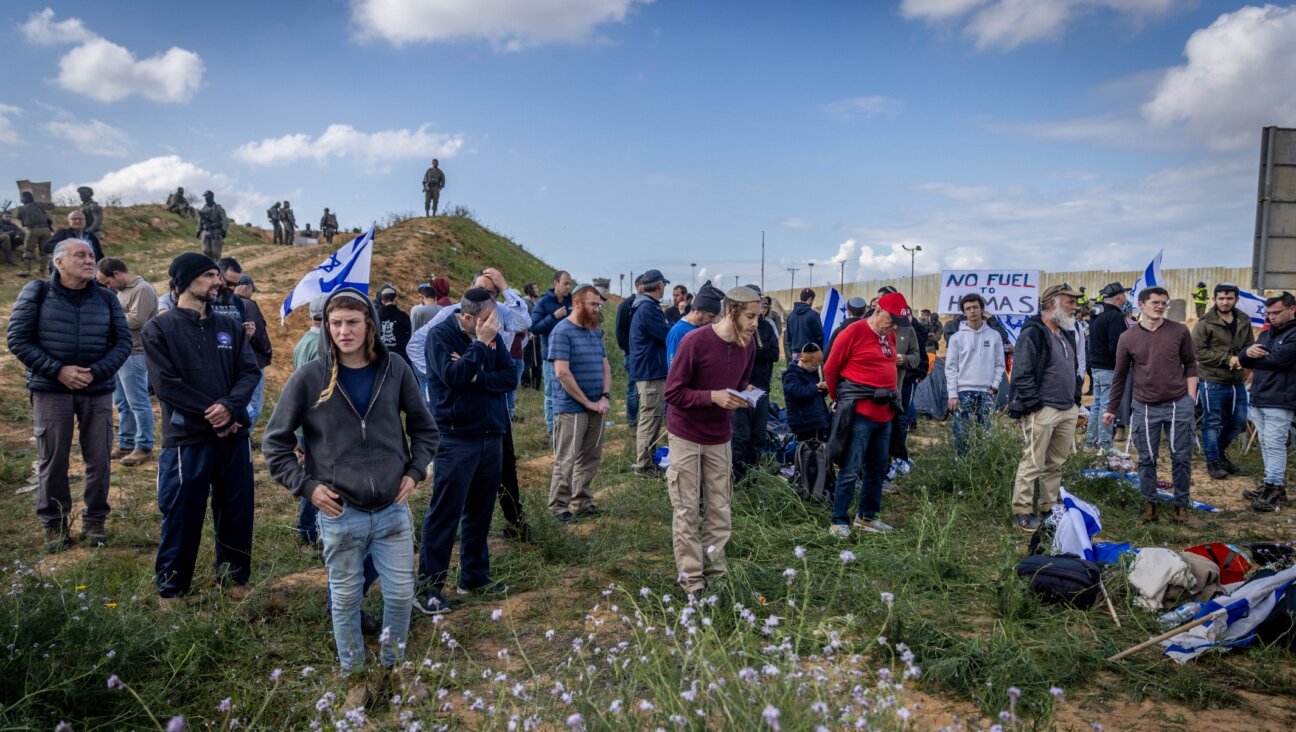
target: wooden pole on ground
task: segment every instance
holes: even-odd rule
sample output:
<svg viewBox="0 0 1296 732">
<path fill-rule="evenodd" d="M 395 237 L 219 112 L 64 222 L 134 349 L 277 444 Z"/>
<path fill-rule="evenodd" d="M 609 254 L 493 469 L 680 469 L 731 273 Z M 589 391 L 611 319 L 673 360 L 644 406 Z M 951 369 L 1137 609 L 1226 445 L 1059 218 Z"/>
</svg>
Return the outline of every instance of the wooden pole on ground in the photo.
<svg viewBox="0 0 1296 732">
<path fill-rule="evenodd" d="M 1139 651 L 1169 639 L 1185 631 L 1227 614 L 1227 609 L 1222 609 L 1211 614 L 1196 619 L 1112 656 L 1106 659 L 1110 662 L 1118 661 Z"/>
<path fill-rule="evenodd" d="M 1117 628 L 1121 628 L 1121 624 L 1109 595 L 1109 594 L 1105 587 L 1105 583 L 1100 578 L 1099 582 L 1100 588 L 1104 597 L 1107 607 L 1112 617 Z"/>
</svg>

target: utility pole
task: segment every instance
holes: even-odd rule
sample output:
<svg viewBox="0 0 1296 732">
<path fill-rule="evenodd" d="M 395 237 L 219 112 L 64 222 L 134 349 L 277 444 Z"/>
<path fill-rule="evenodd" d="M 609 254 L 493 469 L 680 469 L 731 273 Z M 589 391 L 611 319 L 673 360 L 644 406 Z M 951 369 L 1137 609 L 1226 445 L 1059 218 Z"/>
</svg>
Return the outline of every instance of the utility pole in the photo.
<svg viewBox="0 0 1296 732">
<path fill-rule="evenodd" d="M 912 248 L 909 247 L 902 244 L 902 249 L 903 249 L 911 254 L 911 283 L 908 294 L 911 299 L 915 296 L 914 288 L 915 286 L 915 267 L 914 263 L 917 252 L 922 251 L 922 248 L 920 244 Z"/>
<path fill-rule="evenodd" d="M 807 262 L 809 270 L 808 274 L 809 280 L 809 287 L 813 288 L 813 269 L 815 265 L 813 261 Z"/>
<path fill-rule="evenodd" d="M 696 292 L 696 262 L 690 263 L 691 271 L 691 279 L 690 292 Z"/>
<path fill-rule="evenodd" d="M 787 269 L 791 274 L 791 283 L 790 288 L 792 291 L 792 297 L 794 302 L 796 301 L 797 295 L 795 291 L 795 275 L 799 268 L 793 267 Z"/>
<path fill-rule="evenodd" d="M 734 288 L 738 287 L 739 277 L 739 275 L 734 275 Z"/>
<path fill-rule="evenodd" d="M 840 291 L 844 297 L 845 294 L 844 281 L 844 272 L 846 264 L 845 259 L 841 263 Z"/>
<path fill-rule="evenodd" d="M 765 290 L 765 233 L 762 229 L 761 248 L 761 266 L 760 283 L 763 293 Z"/>
<path fill-rule="evenodd" d="M 624 287 L 625 273 L 620 274 L 619 292 L 618 294 L 623 297 L 624 295 Z"/>
</svg>

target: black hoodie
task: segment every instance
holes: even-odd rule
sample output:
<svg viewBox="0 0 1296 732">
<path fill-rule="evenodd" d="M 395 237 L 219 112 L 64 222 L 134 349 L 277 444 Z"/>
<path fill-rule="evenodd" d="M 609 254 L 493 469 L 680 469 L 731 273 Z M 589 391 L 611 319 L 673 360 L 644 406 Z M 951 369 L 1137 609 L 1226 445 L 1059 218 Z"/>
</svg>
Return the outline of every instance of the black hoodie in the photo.
<svg viewBox="0 0 1296 732">
<path fill-rule="evenodd" d="M 402 476 L 410 476 L 416 483 L 423 480 L 439 440 L 439 432 L 425 404 L 413 371 L 403 358 L 393 358 L 380 339 L 375 340 L 378 370 L 368 406 L 353 404 L 339 383 L 327 401 L 315 404 L 331 378 L 334 354 L 327 325 L 319 332 L 319 356 L 293 373 L 285 385 L 265 430 L 262 451 L 271 475 L 297 497 L 308 497 L 321 482 L 340 495 L 345 505 L 369 512 L 383 508 L 394 502 Z M 324 305 L 345 292 L 368 304 L 374 324 L 378 323 L 377 310 L 365 296 L 352 288 L 343 288 L 331 294 Z M 306 448 L 305 465 L 297 462 L 295 429 L 303 429 Z"/>
</svg>

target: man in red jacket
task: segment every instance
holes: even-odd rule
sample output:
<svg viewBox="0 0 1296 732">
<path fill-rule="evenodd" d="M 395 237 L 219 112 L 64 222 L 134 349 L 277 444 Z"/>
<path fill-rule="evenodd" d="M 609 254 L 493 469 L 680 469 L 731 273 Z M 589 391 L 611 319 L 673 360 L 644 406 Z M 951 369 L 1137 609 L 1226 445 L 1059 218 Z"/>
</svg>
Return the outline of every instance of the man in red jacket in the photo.
<svg viewBox="0 0 1296 732">
<path fill-rule="evenodd" d="M 834 431 L 847 430 L 845 450 L 837 480 L 830 532 L 836 538 L 849 538 L 852 528 L 875 533 L 891 532 L 892 528 L 880 519 L 882 483 L 888 470 L 891 421 L 899 409 L 897 365 L 904 357 L 896 352 L 895 327 L 909 325 L 910 309 L 902 294 L 893 292 L 882 296 L 872 315 L 849 326 L 837 336 L 825 367 L 825 378 L 831 399 L 838 403 L 838 410 L 849 410 L 834 420 Z M 852 523 L 849 515 L 857 480 L 863 479 L 858 511 Z"/>
</svg>

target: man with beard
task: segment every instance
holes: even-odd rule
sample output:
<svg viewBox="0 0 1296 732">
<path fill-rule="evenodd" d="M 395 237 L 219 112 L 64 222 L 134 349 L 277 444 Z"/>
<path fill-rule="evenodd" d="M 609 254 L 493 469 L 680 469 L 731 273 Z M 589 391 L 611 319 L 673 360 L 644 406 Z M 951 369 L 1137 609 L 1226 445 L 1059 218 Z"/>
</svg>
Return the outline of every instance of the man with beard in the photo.
<svg viewBox="0 0 1296 732">
<path fill-rule="evenodd" d="M 1144 503 L 1139 523 L 1157 522 L 1157 462 L 1163 429 L 1169 435 L 1174 492 L 1172 522 L 1189 524 L 1191 467 L 1198 374 L 1196 349 L 1187 326 L 1164 318 L 1170 300 L 1167 290 L 1158 286 L 1139 290 L 1140 321 L 1119 338 L 1111 395 L 1103 419 L 1106 424 L 1113 423 L 1128 377 L 1134 380 L 1131 419 L 1132 440 L 1138 449 L 1140 488 Z"/>
<path fill-rule="evenodd" d="M 1034 512 L 1035 482 L 1039 481 L 1038 506 L 1040 515 L 1047 515 L 1059 501 L 1062 465 L 1073 449 L 1081 396 L 1080 381 L 1076 378 L 1078 362 L 1074 314 L 1078 293 L 1063 285 L 1047 288 L 1040 299 L 1041 312 L 1027 320 L 1018 337 L 1011 381 L 1014 397 L 1009 407 L 1010 415 L 1023 420 L 1026 447 L 1016 473 L 1013 495 L 1013 526 L 1031 533 L 1040 526 L 1040 517 Z"/>
<path fill-rule="evenodd" d="M 1193 327 L 1192 336 L 1196 349 L 1201 378 L 1198 399 L 1202 406 L 1202 446 L 1210 477 L 1219 481 L 1240 471 L 1227 457 L 1227 450 L 1234 438 L 1245 433 L 1248 409 L 1248 397 L 1246 387 L 1246 369 L 1241 365 L 1240 356 L 1255 340 L 1250 321 L 1236 310 L 1240 289 L 1233 283 L 1219 283 L 1213 290 L 1214 305 Z"/>
<path fill-rule="evenodd" d="M 734 392 L 748 389 L 755 353 L 754 339 L 760 312 L 760 297 L 751 289 L 738 286 L 725 293 L 723 317 L 712 325 L 697 329 L 684 337 L 666 381 L 665 400 L 671 407 L 667 414 L 670 463 L 666 472 L 668 492 L 673 509 L 672 535 L 678 580 L 692 601 L 699 601 L 706 584 L 720 581 L 726 573 L 725 547 L 731 535 L 732 461 L 731 449 L 732 412 L 749 406 L 747 400 Z"/>
<path fill-rule="evenodd" d="M 691 311 L 691 297 L 686 286 L 679 284 L 674 287 L 672 291 L 672 302 L 670 307 L 666 308 L 665 314 L 668 321 L 672 326 L 685 316 Z"/>
<path fill-rule="evenodd" d="M 177 293 L 176 306 L 149 321 L 141 333 L 150 381 L 162 407 L 163 440 L 158 465 L 158 503 L 163 515 L 155 572 L 162 611 L 176 609 L 190 590 L 209 494 L 215 529 L 215 556 L 217 575 L 233 600 L 246 597 L 250 577 L 254 510 L 248 403 L 262 375 L 242 325 L 210 307 L 221 287 L 217 264 L 205 255 L 191 252 L 179 255 L 168 268 L 172 290 Z"/>
<path fill-rule="evenodd" d="M 558 323 L 550 334 L 548 358 L 553 363 L 557 387 L 554 400 L 555 425 L 554 438 L 555 461 L 552 472 L 548 506 L 551 513 L 563 523 L 578 517 L 597 515 L 599 509 L 594 503 L 591 486 L 601 459 L 604 422 L 610 408 L 611 371 L 604 344 L 600 309 L 605 299 L 593 285 L 583 284 L 573 290 L 573 310 L 571 316 Z"/>
</svg>

